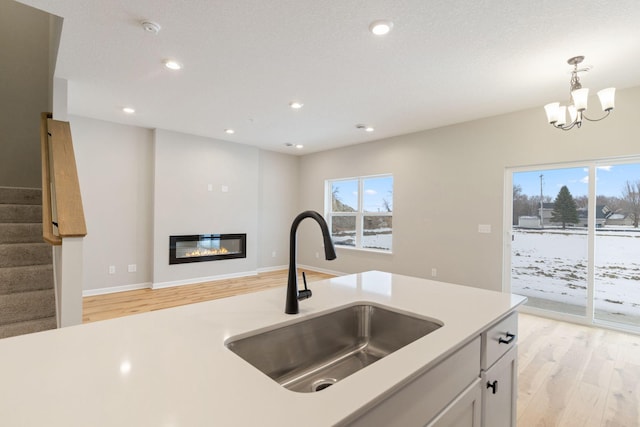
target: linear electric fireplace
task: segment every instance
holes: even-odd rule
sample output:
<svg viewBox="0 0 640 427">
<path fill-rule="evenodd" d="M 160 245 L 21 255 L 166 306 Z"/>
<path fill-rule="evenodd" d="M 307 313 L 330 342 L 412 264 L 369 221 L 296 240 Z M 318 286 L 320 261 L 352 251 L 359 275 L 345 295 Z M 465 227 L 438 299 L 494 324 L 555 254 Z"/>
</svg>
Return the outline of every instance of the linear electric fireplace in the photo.
<svg viewBox="0 0 640 427">
<path fill-rule="evenodd" d="M 169 259 L 169 264 L 174 264 L 220 260 L 238 258 L 246 258 L 246 234 L 205 234 L 201 235 L 192 235 L 170 236 Z"/>
</svg>

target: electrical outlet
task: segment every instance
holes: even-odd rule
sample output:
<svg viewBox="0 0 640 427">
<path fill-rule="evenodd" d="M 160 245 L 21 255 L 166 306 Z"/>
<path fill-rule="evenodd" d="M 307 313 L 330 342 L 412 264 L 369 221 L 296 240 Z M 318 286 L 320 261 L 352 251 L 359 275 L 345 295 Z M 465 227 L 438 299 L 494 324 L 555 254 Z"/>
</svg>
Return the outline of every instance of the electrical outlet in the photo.
<svg viewBox="0 0 640 427">
<path fill-rule="evenodd" d="M 318 260 L 320 256 L 319 253 L 319 252 L 315 252 L 315 256 Z"/>
<path fill-rule="evenodd" d="M 137 265 L 135 264 L 132 264 L 128 265 L 128 271 L 129 273 L 136 272 L 137 270 Z"/>
<path fill-rule="evenodd" d="M 272 251 L 272 257 L 275 258 L 276 256 L 276 251 Z"/>
<path fill-rule="evenodd" d="M 116 272 L 116 267 L 113 265 L 112 265 L 108 267 L 108 270 L 109 274 L 115 274 Z"/>
<path fill-rule="evenodd" d="M 433 277 L 437 277 L 437 270 L 436 268 L 432 268 L 431 271 L 431 276 Z"/>
</svg>

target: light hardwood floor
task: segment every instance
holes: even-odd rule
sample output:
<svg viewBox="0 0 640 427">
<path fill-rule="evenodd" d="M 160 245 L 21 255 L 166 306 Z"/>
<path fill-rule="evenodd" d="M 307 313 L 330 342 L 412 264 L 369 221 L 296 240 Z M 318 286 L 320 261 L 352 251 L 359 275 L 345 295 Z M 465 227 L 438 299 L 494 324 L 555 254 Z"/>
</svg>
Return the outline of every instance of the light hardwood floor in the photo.
<svg viewBox="0 0 640 427">
<path fill-rule="evenodd" d="M 598 328 L 571 324 L 529 315 L 521 314 L 519 320 L 519 362 L 518 425 L 525 427 L 551 426 L 572 427 L 635 427 L 640 426 L 640 336 Z"/>
<path fill-rule="evenodd" d="M 521 313 L 519 321 L 519 354 L 518 427 L 640 427 L 640 336 L 551 320 Z M 154 290 L 146 289 L 84 298 L 83 319 L 85 323 L 220 298 L 282 286 L 286 285 L 286 271 L 277 271 L 248 277 Z M 332 277 L 323 273 L 307 272 L 308 282 Z"/>
<path fill-rule="evenodd" d="M 91 322 L 151 311 L 233 296 L 245 293 L 254 292 L 287 285 L 287 270 L 273 272 L 262 273 L 258 275 L 189 285 L 172 287 L 154 290 L 145 289 L 87 297 L 83 298 L 83 323 Z M 310 271 L 306 271 L 307 283 L 332 277 L 327 274 Z M 302 284 L 302 277 L 300 272 L 298 280 L 300 285 Z"/>
</svg>

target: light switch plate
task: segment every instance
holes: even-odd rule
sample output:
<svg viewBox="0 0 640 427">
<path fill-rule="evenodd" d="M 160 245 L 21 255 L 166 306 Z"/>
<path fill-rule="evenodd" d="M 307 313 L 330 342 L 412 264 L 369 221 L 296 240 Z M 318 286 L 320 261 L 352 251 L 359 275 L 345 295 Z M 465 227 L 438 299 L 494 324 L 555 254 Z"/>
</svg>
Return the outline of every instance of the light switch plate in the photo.
<svg viewBox="0 0 640 427">
<path fill-rule="evenodd" d="M 491 233 L 491 225 L 489 224 L 479 224 L 478 227 L 478 232 L 481 233 L 487 233 L 487 234 Z"/>
</svg>

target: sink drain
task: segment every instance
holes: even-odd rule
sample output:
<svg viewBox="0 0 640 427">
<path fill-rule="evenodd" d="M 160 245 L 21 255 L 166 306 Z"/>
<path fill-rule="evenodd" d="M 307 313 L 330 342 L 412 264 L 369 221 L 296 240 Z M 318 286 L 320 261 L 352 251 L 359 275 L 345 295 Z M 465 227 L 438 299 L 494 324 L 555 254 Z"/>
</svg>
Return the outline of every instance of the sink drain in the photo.
<svg viewBox="0 0 640 427">
<path fill-rule="evenodd" d="M 337 380 L 333 378 L 323 378 L 325 379 L 321 379 L 314 382 L 311 387 L 313 392 L 317 392 L 325 389 L 331 386 L 337 382 Z"/>
</svg>

